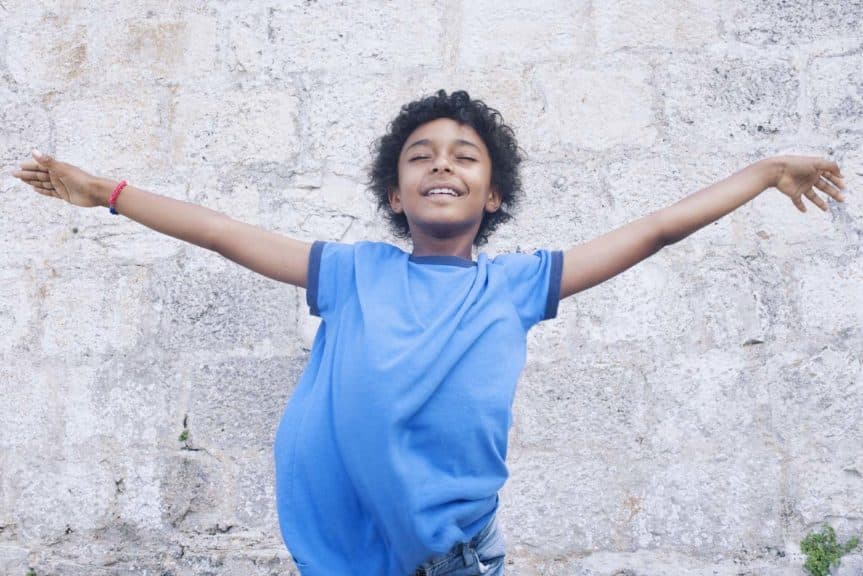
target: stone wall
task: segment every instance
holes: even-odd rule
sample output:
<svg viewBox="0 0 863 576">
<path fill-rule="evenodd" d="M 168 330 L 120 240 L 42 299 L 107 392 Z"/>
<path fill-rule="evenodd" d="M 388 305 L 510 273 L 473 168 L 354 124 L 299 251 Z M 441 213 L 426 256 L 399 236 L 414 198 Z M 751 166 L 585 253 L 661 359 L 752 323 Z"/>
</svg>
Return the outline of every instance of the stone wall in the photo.
<svg viewBox="0 0 863 576">
<path fill-rule="evenodd" d="M 279 536 L 274 510 L 271 445 L 277 421 L 308 355 L 316 324 L 307 314 L 303 291 L 256 276 L 218 256 L 156 233 L 105 210 L 81 210 L 36 195 L 7 174 L 34 146 L 97 173 L 226 212 L 232 217 L 300 238 L 350 241 L 390 238 L 363 185 L 370 144 L 403 103 L 438 88 L 464 88 L 502 110 L 529 156 L 524 172 L 527 193 L 517 219 L 494 235 L 487 252 L 570 247 L 669 204 L 762 157 L 785 152 L 828 154 L 841 163 L 851 189 L 845 204 L 801 214 L 775 189 L 618 277 L 561 303 L 559 318 L 532 331 L 528 364 L 516 399 L 509 457 L 511 477 L 502 494 L 501 518 L 509 543 L 509 573 L 520 575 L 803 575 L 800 540 L 826 521 L 844 540 L 863 531 L 863 209 L 854 188 L 863 176 L 863 4 L 860 0 L 665 2 L 641 0 L 438 0 L 426 2 L 50 1 L 0 0 L 0 376 L 0 575 L 223 575 L 297 574 Z M 845 558 L 841 574 L 863 574 L 863 552 Z"/>
</svg>

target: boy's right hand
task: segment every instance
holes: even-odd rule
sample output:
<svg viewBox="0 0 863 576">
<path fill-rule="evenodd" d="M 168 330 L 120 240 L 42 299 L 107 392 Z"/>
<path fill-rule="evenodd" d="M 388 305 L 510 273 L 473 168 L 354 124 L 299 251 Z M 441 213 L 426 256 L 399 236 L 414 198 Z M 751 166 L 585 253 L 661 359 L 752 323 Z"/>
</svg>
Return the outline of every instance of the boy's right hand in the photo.
<svg viewBox="0 0 863 576">
<path fill-rule="evenodd" d="M 70 164 L 58 161 L 49 156 L 40 153 L 35 150 L 32 152 L 33 160 L 22 162 L 20 171 L 13 172 L 13 176 L 31 186 L 42 195 L 59 198 L 77 206 L 85 207 L 108 206 L 108 198 L 100 198 L 97 194 L 97 178 Z"/>
</svg>

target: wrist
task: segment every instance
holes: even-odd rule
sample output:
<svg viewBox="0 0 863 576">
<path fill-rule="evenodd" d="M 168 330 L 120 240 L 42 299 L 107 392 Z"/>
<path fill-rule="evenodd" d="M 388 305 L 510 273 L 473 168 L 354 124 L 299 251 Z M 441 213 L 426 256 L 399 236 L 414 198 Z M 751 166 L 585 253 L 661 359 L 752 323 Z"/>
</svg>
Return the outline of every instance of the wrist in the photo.
<svg viewBox="0 0 863 576">
<path fill-rule="evenodd" d="M 111 194 L 119 182 L 106 178 L 94 177 L 92 183 L 88 188 L 93 201 L 99 206 L 104 207 L 108 207 Z"/>
<path fill-rule="evenodd" d="M 764 159 L 757 162 L 756 165 L 759 166 L 763 184 L 765 189 L 777 186 L 784 172 L 785 166 L 785 162 L 781 156 L 777 156 Z"/>
</svg>

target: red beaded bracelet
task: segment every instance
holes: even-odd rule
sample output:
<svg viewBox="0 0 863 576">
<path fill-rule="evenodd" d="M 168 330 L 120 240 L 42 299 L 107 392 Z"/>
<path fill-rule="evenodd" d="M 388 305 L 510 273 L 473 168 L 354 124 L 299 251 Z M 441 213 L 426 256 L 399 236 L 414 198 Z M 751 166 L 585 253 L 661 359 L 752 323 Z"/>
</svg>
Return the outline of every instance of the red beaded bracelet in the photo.
<svg viewBox="0 0 863 576">
<path fill-rule="evenodd" d="M 124 180 L 117 185 L 109 199 L 109 210 L 111 214 L 118 214 L 115 208 L 115 204 L 118 197 L 120 193 L 127 184 L 128 183 Z"/>
</svg>

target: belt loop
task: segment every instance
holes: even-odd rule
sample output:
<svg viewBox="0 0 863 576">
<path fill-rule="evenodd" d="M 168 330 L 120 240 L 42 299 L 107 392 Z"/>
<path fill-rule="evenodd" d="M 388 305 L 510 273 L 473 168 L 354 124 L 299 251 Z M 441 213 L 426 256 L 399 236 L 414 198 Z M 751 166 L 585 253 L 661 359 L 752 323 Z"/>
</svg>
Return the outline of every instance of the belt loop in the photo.
<svg viewBox="0 0 863 576">
<path fill-rule="evenodd" d="M 461 553 L 464 564 L 464 566 L 471 566 L 472 564 L 469 559 L 469 550 L 472 550 L 469 545 L 470 544 L 462 543 L 460 545 L 461 549 Z"/>
</svg>

